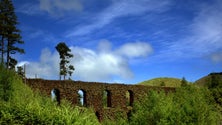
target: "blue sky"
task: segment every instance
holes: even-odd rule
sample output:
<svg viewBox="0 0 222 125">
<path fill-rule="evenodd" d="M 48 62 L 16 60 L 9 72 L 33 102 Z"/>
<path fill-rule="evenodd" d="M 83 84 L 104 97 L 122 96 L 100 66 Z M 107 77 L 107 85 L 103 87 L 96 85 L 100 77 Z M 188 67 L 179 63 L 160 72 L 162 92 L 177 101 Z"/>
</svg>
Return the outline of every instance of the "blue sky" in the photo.
<svg viewBox="0 0 222 125">
<path fill-rule="evenodd" d="M 173 77 L 180 78 L 184 77 L 189 81 L 194 81 L 212 72 L 222 72 L 222 0 L 186 0 L 188 1 L 177 0 L 84 0 L 13 0 L 17 16 L 20 23 L 18 26 L 22 32 L 22 36 L 25 43 L 23 47 L 26 51 L 26 55 L 16 55 L 19 61 L 19 65 L 26 63 L 26 72 L 28 77 L 38 77 L 46 79 L 58 79 L 59 69 L 59 56 L 54 47 L 60 42 L 64 41 L 71 49 L 74 57 L 71 61 L 75 68 L 72 79 L 75 80 L 107 82 L 114 82 L 131 84 L 158 77 Z"/>
</svg>

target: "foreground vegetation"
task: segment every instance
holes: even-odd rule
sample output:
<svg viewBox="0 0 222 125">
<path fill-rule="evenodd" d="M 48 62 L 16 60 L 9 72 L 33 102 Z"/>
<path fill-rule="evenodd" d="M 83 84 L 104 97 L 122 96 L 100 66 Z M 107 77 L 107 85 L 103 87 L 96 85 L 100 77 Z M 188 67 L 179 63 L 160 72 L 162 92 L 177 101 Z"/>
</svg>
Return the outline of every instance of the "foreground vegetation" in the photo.
<svg viewBox="0 0 222 125">
<path fill-rule="evenodd" d="M 181 125 L 185 124 L 200 125 L 220 125 L 222 120 L 221 113 L 222 113 L 220 99 L 221 99 L 215 91 L 214 87 L 219 88 L 217 86 L 210 84 L 211 88 L 203 87 L 198 87 L 194 85 L 189 84 L 185 86 L 179 87 L 175 90 L 177 92 L 165 94 L 164 92 L 150 91 L 137 102 L 135 102 L 128 120 L 120 116 L 115 121 L 109 120 L 105 120 L 101 123 L 99 123 L 95 114 L 91 109 L 81 109 L 77 107 L 73 107 L 67 102 L 64 99 L 59 107 L 58 105 L 49 98 L 38 94 L 33 92 L 30 88 L 23 83 L 19 76 L 16 75 L 13 71 L 7 70 L 0 66 L 0 124 L 27 124 L 31 125 L 38 124 L 61 124 L 70 125 L 74 124 L 85 125 L 94 125 L 98 124 L 111 125 L 133 125 L 137 124 L 142 125 L 175 125 L 173 124 Z M 215 94 L 217 95 L 215 99 Z"/>
<path fill-rule="evenodd" d="M 68 102 L 63 101 L 60 106 L 53 102 L 52 102 L 50 98 L 41 96 L 37 93 L 33 93 L 29 87 L 22 83 L 22 81 L 13 71 L 6 70 L 2 67 L 0 67 L 0 123 L 2 125 L 7 124 L 11 124 L 32 125 L 40 124 L 51 125 L 49 124 L 58 125 L 69 125 L 73 124 L 82 125 L 82 124 L 93 125 L 99 124 L 99 123 L 94 113 L 91 109 L 81 109 L 72 107 Z"/>
<path fill-rule="evenodd" d="M 131 119 L 130 123 L 135 124 L 162 125 L 180 125 L 184 124 L 205 125 L 216 125 L 220 124 L 221 115 L 219 111 L 218 110 L 217 105 L 212 98 L 210 91 L 204 88 L 198 88 L 194 86 L 188 86 L 186 87 L 182 87 L 177 89 L 175 93 L 170 93 L 166 95 L 165 93 L 161 92 L 159 93 L 155 91 L 152 91 L 148 92 L 147 96 L 143 98 L 143 100 L 135 105 L 134 108 Z"/>
</svg>

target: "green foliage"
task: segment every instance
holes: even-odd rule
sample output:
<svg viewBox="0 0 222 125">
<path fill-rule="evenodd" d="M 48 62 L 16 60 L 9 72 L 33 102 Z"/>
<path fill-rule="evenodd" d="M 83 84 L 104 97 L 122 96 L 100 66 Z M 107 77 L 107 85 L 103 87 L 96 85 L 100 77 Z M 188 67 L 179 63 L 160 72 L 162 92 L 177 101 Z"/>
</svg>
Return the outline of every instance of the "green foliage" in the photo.
<svg viewBox="0 0 222 125">
<path fill-rule="evenodd" d="M 115 113 L 116 117 L 115 120 L 109 119 L 105 119 L 101 124 L 108 125 L 126 125 L 128 124 L 133 125 L 137 124 L 142 125 L 172 125 L 176 124 L 181 125 L 185 124 L 192 125 L 196 124 L 201 125 L 216 125 L 220 124 L 221 120 L 221 107 L 217 107 L 215 100 L 213 95 L 212 97 L 212 88 L 216 89 L 215 86 L 211 88 L 200 88 L 190 85 L 185 86 L 177 88 L 175 93 L 169 93 L 167 94 L 161 91 L 150 91 L 134 104 L 133 109 L 130 115 L 129 120 L 125 119 L 126 114 L 121 110 Z M 66 124 L 68 125 L 73 124 L 82 125 L 80 124 L 93 125 L 100 124 L 96 117 L 95 113 L 90 109 L 81 107 L 74 107 L 69 103 L 64 100 L 61 101 L 61 105 L 59 106 L 54 102 L 52 102 L 50 98 L 42 96 L 36 92 L 35 94 L 29 87 L 24 84 L 19 76 L 17 76 L 15 72 L 6 69 L 2 66 L 0 66 L 0 95 L 0 124 L 4 125 L 5 124 L 51 124 L 59 125 L 60 124 Z M 5 82 L 10 83 L 3 87 Z M 216 87 L 221 84 L 216 83 Z M 7 92 L 2 90 L 6 88 Z"/>
<path fill-rule="evenodd" d="M 17 74 L 23 78 L 25 78 L 25 74 L 24 70 L 22 66 L 18 66 L 17 69 Z"/>
<path fill-rule="evenodd" d="M 4 75 L 2 73 L 8 72 L 7 77 L 11 78 L 10 79 L 11 88 L 11 94 L 10 98 L 6 101 L 0 100 L 0 123 L 1 125 L 8 124 L 22 124 L 20 125 L 27 124 L 31 125 L 38 124 L 46 124 L 46 125 L 50 124 L 57 125 L 64 124 L 71 125 L 73 124 L 80 125 L 84 124 L 89 125 L 94 125 L 99 124 L 97 119 L 94 113 L 91 109 L 72 107 L 70 103 L 69 103 L 64 100 L 62 100 L 60 107 L 59 105 L 58 107 L 56 103 L 52 102 L 50 98 L 41 96 L 37 93 L 33 93 L 31 89 L 23 83 L 22 82 L 20 78 L 13 72 L 7 70 L 1 69 L 1 73 L 0 76 Z M 0 83 L 2 84 L 2 80 Z"/>
<path fill-rule="evenodd" d="M 219 75 L 211 75 L 210 83 L 209 81 L 207 85 L 207 86 L 211 92 L 212 95 L 217 103 L 222 107 L 222 83 L 221 76 Z"/>
<path fill-rule="evenodd" d="M 188 85 L 188 83 L 185 78 L 184 76 L 181 81 L 181 86 L 183 87 Z"/>
<path fill-rule="evenodd" d="M 14 11 L 14 7 L 12 1 L 10 0 L 0 0 L 0 38 L 0 45 L 1 59 L 1 63 L 4 63 L 5 53 L 6 55 L 6 67 L 10 69 L 14 69 L 16 64 L 17 64 L 17 60 L 11 57 L 13 56 L 10 55 L 18 53 L 24 54 L 24 49 L 19 48 L 18 45 L 18 44 L 22 44 L 25 42 L 21 40 L 20 30 L 18 29 L 17 28 L 17 24 L 18 24 L 16 15 Z"/>
<path fill-rule="evenodd" d="M 161 86 L 166 86 L 165 82 L 163 80 L 160 85 Z"/>
<path fill-rule="evenodd" d="M 68 60 L 73 57 L 73 54 L 70 53 L 71 51 L 68 47 L 64 42 L 59 42 L 61 43 L 58 43 L 56 47 L 55 47 L 58 52 L 60 56 L 60 81 L 61 79 L 62 74 L 64 77 L 64 81 L 67 74 L 71 75 L 70 76 L 70 78 L 72 74 L 74 70 L 75 70 L 73 65 L 68 65 L 70 61 Z"/>
<path fill-rule="evenodd" d="M 8 76 L 13 76 L 13 72 L 10 71 L 6 69 L 5 68 L 4 66 L 0 65 L 0 100 L 8 101 L 11 97 L 13 90 L 12 86 L 12 82 L 16 81 L 14 80 L 16 79 L 10 77 Z"/>
<path fill-rule="evenodd" d="M 176 92 L 177 93 L 170 93 L 166 95 L 164 92 L 161 92 L 151 91 L 145 96 L 137 103 L 135 105 L 133 109 L 132 117 L 130 119 L 130 124 L 139 124 L 144 125 L 142 124 L 151 125 L 164 125 L 179 124 L 179 125 L 183 124 L 187 124 L 214 125 L 219 124 L 220 113 L 217 110 L 213 102 L 212 101 L 209 91 L 206 89 L 202 89 L 191 86 L 187 86 L 187 87 L 178 88 Z"/>
<path fill-rule="evenodd" d="M 222 73 L 210 73 L 209 75 L 202 78 L 196 81 L 195 84 L 198 86 L 205 87 L 209 89 L 211 93 L 211 95 L 214 99 L 218 105 L 219 106 L 221 106 L 218 108 L 222 109 Z M 222 110 L 221 111 L 222 113 Z"/>
</svg>

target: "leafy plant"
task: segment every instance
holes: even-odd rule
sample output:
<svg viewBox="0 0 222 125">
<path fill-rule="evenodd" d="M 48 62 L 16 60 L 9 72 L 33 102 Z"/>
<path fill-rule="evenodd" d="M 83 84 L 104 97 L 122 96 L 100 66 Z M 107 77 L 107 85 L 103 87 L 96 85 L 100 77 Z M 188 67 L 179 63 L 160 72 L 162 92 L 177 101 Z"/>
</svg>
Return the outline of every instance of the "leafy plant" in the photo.
<svg viewBox="0 0 222 125">
<path fill-rule="evenodd" d="M 27 124 L 31 125 L 38 124 L 51 124 L 56 125 L 65 124 L 69 125 L 73 124 L 80 125 L 82 124 L 93 125 L 99 124 L 95 114 L 91 109 L 74 107 L 68 102 L 66 100 L 62 100 L 61 105 L 59 106 L 54 102 L 52 102 L 50 98 L 42 96 L 36 92 L 35 93 L 27 86 L 23 83 L 19 76 L 17 76 L 14 72 L 3 69 L 0 70 L 0 76 L 2 77 L 3 73 L 7 72 L 6 76 L 11 79 L 8 81 L 11 85 L 11 94 L 10 98 L 6 101 L 0 100 L 0 124 L 22 124 L 20 125 Z M 0 82 L 2 85 L 2 79 Z"/>
<path fill-rule="evenodd" d="M 174 93 L 170 93 L 166 94 L 163 92 L 152 91 L 148 92 L 146 96 L 144 96 L 141 100 L 136 103 L 133 109 L 132 115 L 130 119 L 130 124 L 139 124 L 154 125 L 177 124 L 193 124 L 210 125 L 208 124 L 214 125 L 219 124 L 220 120 L 220 113 L 218 112 L 214 102 L 212 101 L 209 90 L 195 87 L 189 85 L 189 86 L 178 88 L 176 92 Z"/>
</svg>

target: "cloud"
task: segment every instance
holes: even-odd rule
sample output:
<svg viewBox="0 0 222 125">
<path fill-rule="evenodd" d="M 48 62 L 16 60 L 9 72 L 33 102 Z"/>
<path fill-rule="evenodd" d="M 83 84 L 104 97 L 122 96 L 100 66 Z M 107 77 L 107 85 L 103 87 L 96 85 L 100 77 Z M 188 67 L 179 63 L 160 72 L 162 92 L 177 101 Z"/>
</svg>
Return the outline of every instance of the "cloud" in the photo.
<svg viewBox="0 0 222 125">
<path fill-rule="evenodd" d="M 129 63 L 129 59 L 136 58 L 143 58 L 148 55 L 149 55 L 152 49 L 150 45 L 144 42 L 127 43 L 114 50 L 110 49 L 112 48 L 111 42 L 107 41 L 108 40 L 103 40 L 98 46 L 98 50 L 94 50 L 75 46 L 70 46 L 71 50 L 75 57 L 71 60 L 71 64 L 74 65 L 75 69 L 73 76 L 73 79 L 88 81 L 106 81 L 113 82 L 116 78 L 120 79 L 128 79 L 133 78 L 133 72 L 130 68 Z M 27 77 L 34 77 L 36 73 L 38 77 L 50 79 L 56 79 L 59 73 L 58 66 L 59 68 L 59 56 L 57 52 L 52 53 L 49 49 L 43 49 L 40 58 L 40 62 L 28 62 L 27 67 Z M 126 51 L 127 47 L 131 50 Z M 108 51 L 104 51 L 105 48 L 109 50 Z M 132 47 L 135 46 L 135 48 Z"/>
<path fill-rule="evenodd" d="M 42 50 L 39 62 L 30 62 L 26 63 L 26 73 L 27 77 L 31 77 L 32 78 L 36 76 L 37 74 L 37 77 L 43 78 L 47 78 L 52 79 L 59 78 L 57 77 L 59 73 L 58 74 L 59 68 L 58 70 L 59 64 L 59 55 L 57 53 L 53 53 L 48 49 L 46 48 Z"/>
<path fill-rule="evenodd" d="M 29 15 L 41 15 L 42 13 L 38 5 L 33 3 L 26 3 L 21 5 L 17 8 L 16 9 L 17 12 Z"/>
<path fill-rule="evenodd" d="M 163 1 L 159 0 L 151 1 L 153 0 L 141 0 L 137 1 L 133 0 L 123 0 L 121 1 L 113 1 L 113 4 L 111 5 L 103 11 L 96 15 L 94 18 L 90 17 L 92 22 L 91 24 L 82 25 L 78 27 L 72 31 L 67 35 L 67 37 L 76 36 L 80 36 L 88 34 L 92 32 L 97 29 L 99 29 L 110 23 L 117 18 L 126 16 L 130 16 L 139 15 L 143 14 L 147 12 L 161 12 L 167 10 L 168 6 L 170 5 L 170 1 L 168 0 Z"/>
<path fill-rule="evenodd" d="M 43 13 L 44 11 L 48 13 L 53 16 L 58 17 L 63 16 L 65 12 L 79 12 L 83 10 L 83 6 L 79 0 L 39 0 L 39 3 L 33 2 L 33 1 L 28 3 L 24 3 L 18 6 L 18 8 L 16 8 L 16 11 L 24 14 L 31 15 L 42 15 L 45 13 Z"/>
<path fill-rule="evenodd" d="M 75 54 L 76 59 L 73 60 L 73 62 L 76 68 L 76 72 L 75 74 L 81 79 L 92 81 L 97 81 L 110 79 L 113 76 L 118 76 L 122 78 L 129 78 L 133 77 L 133 73 L 132 72 L 129 68 L 127 60 L 120 56 L 110 53 L 96 52 L 88 49 L 84 49 L 75 47 L 76 48 L 72 48 L 72 50 Z"/>
<path fill-rule="evenodd" d="M 128 43 L 122 46 L 118 49 L 118 53 L 125 56 L 130 58 L 139 57 L 144 57 L 149 56 L 147 55 L 153 52 L 152 46 L 147 43 L 143 42 L 136 42 L 134 43 Z"/>
<path fill-rule="evenodd" d="M 221 14 L 222 8 L 222 2 L 220 1 L 216 1 L 214 4 L 210 5 L 204 5 L 201 9 L 198 15 L 194 20 L 192 25 L 191 26 L 191 30 L 193 35 L 194 43 L 195 43 L 201 47 L 202 51 L 206 51 L 206 52 L 214 50 L 211 48 L 218 49 L 222 49 L 222 12 Z"/>
<path fill-rule="evenodd" d="M 216 52 L 218 53 L 214 53 L 210 55 L 211 60 L 214 62 L 219 63 L 217 62 L 222 62 L 222 52 Z"/>
<path fill-rule="evenodd" d="M 72 11 L 80 11 L 84 8 L 83 7 L 79 0 L 40 0 L 40 10 L 46 11 L 47 12 L 53 15 L 63 14 L 63 12 Z"/>
<path fill-rule="evenodd" d="M 179 40 L 171 42 L 168 42 L 164 50 L 161 51 L 161 56 L 166 58 L 173 57 L 172 61 L 173 60 L 180 58 L 189 58 L 204 57 L 207 55 L 212 55 L 210 54 L 221 52 L 222 48 L 222 12 L 221 14 L 222 8 L 222 1 L 216 0 L 210 4 L 206 4 L 200 5 L 199 10 L 195 12 L 195 15 L 189 26 L 187 28 L 185 37 L 179 39 Z"/>
</svg>

